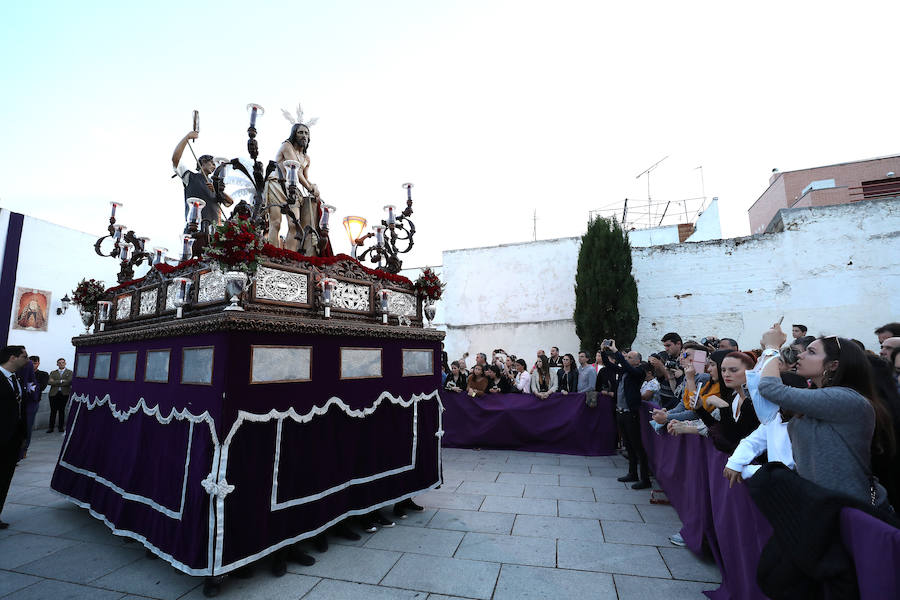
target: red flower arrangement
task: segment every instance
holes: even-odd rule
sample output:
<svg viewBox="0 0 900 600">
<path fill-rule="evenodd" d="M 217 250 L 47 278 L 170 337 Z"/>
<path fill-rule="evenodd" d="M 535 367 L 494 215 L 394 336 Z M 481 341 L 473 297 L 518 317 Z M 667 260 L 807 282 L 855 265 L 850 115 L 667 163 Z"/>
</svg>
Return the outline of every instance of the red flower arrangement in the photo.
<svg viewBox="0 0 900 600">
<path fill-rule="evenodd" d="M 228 221 L 217 228 L 204 252 L 204 258 L 217 264 L 222 271 L 242 271 L 250 275 L 254 274 L 258 267 L 264 244 L 262 237 L 258 234 L 248 219 L 239 217 Z"/>
<path fill-rule="evenodd" d="M 105 291 L 104 282 L 92 279 L 82 279 L 73 292 L 72 302 L 77 305 L 87 310 L 92 310 L 100 299 L 104 296 Z"/>
<path fill-rule="evenodd" d="M 430 300 L 435 301 L 440 299 L 447 283 L 443 283 L 430 267 L 425 267 L 420 275 L 413 284 L 419 295 Z"/>
</svg>

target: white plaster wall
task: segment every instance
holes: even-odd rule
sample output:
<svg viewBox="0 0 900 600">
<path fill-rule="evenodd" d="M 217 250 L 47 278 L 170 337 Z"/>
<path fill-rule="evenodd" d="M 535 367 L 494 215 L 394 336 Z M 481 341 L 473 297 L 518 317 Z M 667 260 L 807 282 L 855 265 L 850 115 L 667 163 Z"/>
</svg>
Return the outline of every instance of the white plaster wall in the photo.
<svg viewBox="0 0 900 600">
<path fill-rule="evenodd" d="M 495 348 L 502 348 L 520 356 L 533 356 L 536 348 L 555 345 L 566 351 L 578 352 L 572 319 L 574 307 L 574 281 L 580 238 L 562 238 L 527 243 L 503 245 L 484 248 L 447 251 L 443 252 L 443 272 L 448 284 L 441 307 L 448 334 L 445 345 L 448 355 L 455 358 L 467 351 L 471 354 L 480 351 L 488 353 Z"/>
<path fill-rule="evenodd" d="M 695 230 L 693 234 L 687 238 L 687 242 L 697 242 L 720 239 L 722 237 L 719 211 L 718 204 L 718 198 L 713 198 L 710 204 L 699 216 L 695 224 Z"/>
<path fill-rule="evenodd" d="M 757 347 L 761 333 L 784 314 L 786 324 L 802 323 L 808 326 L 810 334 L 837 334 L 861 340 L 869 349 L 878 349 L 873 329 L 900 316 L 900 198 L 834 206 L 784 210 L 785 231 L 741 238 L 638 249 L 634 250 L 635 277 L 638 281 L 640 321 L 635 345 L 640 348 L 653 347 L 666 331 L 677 331 L 684 337 L 701 337 L 710 333 L 737 339 L 743 348 Z"/>
<path fill-rule="evenodd" d="M 875 350 L 874 327 L 900 318 L 900 199 L 861 202 L 848 205 L 785 210 L 785 231 L 740 238 L 633 248 L 633 272 L 638 283 L 640 320 L 634 347 L 643 353 L 660 350 L 662 334 L 677 330 L 685 339 L 713 334 L 737 339 L 743 348 L 757 347 L 760 333 L 784 314 L 786 323 L 803 322 L 814 333 L 835 333 L 859 339 Z M 443 271 L 449 286 L 445 295 L 446 347 L 451 358 L 499 347 L 530 358 L 537 349 L 557 345 L 564 352 L 576 353 L 579 344 L 574 332 L 574 281 L 580 237 L 444 252 Z"/>
<path fill-rule="evenodd" d="M 628 232 L 629 240 L 632 247 L 643 247 L 675 243 L 679 243 L 679 237 L 677 225 L 666 226 L 643 229 L 639 229 Z"/>
<path fill-rule="evenodd" d="M 99 235 L 92 235 L 26 216 L 24 220 L 15 286 L 46 290 L 52 293 L 48 321 L 48 331 L 42 332 L 13 329 L 12 324 L 16 307 L 6 317 L 10 323 L 9 344 L 20 344 L 25 346 L 29 354 L 41 356 L 43 371 L 54 368 L 56 359 L 65 357 L 70 366 L 74 364 L 74 348 L 71 343 L 71 338 L 85 331 L 77 308 L 72 304 L 64 315 L 56 315 L 56 309 L 60 307 L 60 299 L 67 294 L 71 297 L 78 282 L 84 277 L 102 280 L 108 288 L 117 284 L 118 261 L 97 256 L 92 246 Z M 136 270 L 136 278 L 146 273 L 146 268 Z M 3 236 L 6 232 L 6 221 L 0 220 Z M 0 217 L 8 216 L 8 211 L 4 210 Z"/>
</svg>

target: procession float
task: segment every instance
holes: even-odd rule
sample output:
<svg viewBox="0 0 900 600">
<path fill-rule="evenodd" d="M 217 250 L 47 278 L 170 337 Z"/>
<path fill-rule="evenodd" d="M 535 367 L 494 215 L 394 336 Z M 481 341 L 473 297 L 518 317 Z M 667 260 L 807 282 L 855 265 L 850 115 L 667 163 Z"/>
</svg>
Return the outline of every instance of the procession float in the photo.
<svg viewBox="0 0 900 600">
<path fill-rule="evenodd" d="M 115 534 L 133 538 L 177 569 L 193 576 L 220 576 L 322 531 L 347 518 L 388 506 L 439 486 L 441 457 L 440 348 L 443 332 L 424 326 L 423 311 L 433 317 L 433 281 L 418 285 L 399 275 L 401 255 L 413 246 L 412 184 L 406 184 L 406 209 L 385 206 L 385 218 L 364 234 L 366 219 L 350 216 L 342 219 L 353 249 L 352 256 L 332 254 L 329 236 L 330 216 L 336 211 L 307 179 L 309 128 L 299 119 L 276 159 L 264 168 L 258 157 L 256 121 L 263 108 L 250 104 L 249 160 L 199 157 L 197 170 L 183 175 L 187 219 L 180 256 L 167 259 L 165 248 L 151 248 L 148 239 L 117 222 L 123 205 L 113 201 L 107 234 L 95 243 L 96 252 L 119 261 L 118 285 L 107 290 L 96 281 L 83 281 L 75 295 L 87 331 L 73 340 L 76 350 L 71 412 L 51 487 L 104 522 Z M 250 201 L 240 200 L 224 221 L 209 210 L 233 204 L 223 185 L 228 172 L 251 183 Z M 186 145 L 200 132 L 197 113 Z M 149 265 L 147 275 L 135 280 L 134 268 Z M 278 239 L 283 218 L 288 221 L 288 238 Z M 195 177 L 201 177 L 201 194 L 195 196 Z"/>
</svg>

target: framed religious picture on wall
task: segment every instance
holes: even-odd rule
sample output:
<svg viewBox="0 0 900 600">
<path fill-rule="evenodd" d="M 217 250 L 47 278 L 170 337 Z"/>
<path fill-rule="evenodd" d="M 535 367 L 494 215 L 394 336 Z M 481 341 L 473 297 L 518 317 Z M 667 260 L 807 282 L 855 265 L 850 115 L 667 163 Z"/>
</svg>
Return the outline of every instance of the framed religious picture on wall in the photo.
<svg viewBox="0 0 900 600">
<path fill-rule="evenodd" d="M 13 329 L 18 329 L 32 331 L 48 331 L 48 319 L 52 292 L 27 288 L 17 287 L 15 297 L 15 317 L 13 323 Z"/>
</svg>

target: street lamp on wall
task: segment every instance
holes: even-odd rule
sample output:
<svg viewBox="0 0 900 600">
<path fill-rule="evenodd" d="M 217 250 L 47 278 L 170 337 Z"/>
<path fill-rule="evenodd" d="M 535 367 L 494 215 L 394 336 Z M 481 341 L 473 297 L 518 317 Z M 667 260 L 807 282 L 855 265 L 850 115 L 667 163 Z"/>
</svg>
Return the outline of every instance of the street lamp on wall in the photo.
<svg viewBox="0 0 900 600">
<path fill-rule="evenodd" d="M 61 315 L 65 313 L 71 301 L 67 294 L 60 300 L 62 306 L 56 310 L 56 315 Z"/>
</svg>

